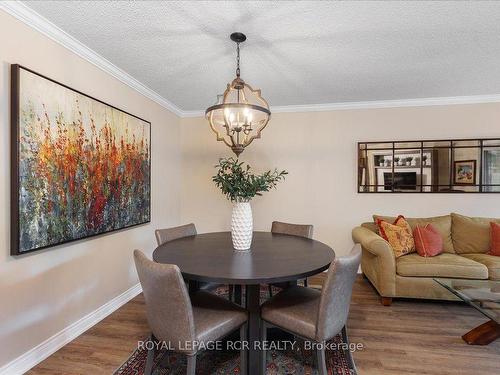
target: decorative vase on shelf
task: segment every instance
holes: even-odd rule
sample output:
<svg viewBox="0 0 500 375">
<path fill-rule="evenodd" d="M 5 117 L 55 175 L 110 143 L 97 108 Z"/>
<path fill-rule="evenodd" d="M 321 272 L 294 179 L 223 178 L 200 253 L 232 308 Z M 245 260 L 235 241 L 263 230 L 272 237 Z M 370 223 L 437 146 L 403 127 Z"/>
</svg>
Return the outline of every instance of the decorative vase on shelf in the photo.
<svg viewBox="0 0 500 375">
<path fill-rule="evenodd" d="M 238 201 L 233 203 L 233 206 L 231 222 L 231 232 L 233 248 L 237 250 L 250 250 L 252 241 L 253 231 L 253 221 L 251 205 L 249 201 Z"/>
</svg>

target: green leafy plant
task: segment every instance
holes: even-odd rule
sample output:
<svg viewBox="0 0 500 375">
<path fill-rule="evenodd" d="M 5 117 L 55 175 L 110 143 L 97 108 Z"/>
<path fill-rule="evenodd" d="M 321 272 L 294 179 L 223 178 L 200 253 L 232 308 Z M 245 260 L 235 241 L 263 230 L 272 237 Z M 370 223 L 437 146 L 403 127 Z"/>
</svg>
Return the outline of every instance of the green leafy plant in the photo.
<svg viewBox="0 0 500 375">
<path fill-rule="evenodd" d="M 255 196 L 261 196 L 262 192 L 266 192 L 273 188 L 284 179 L 288 172 L 284 170 L 280 171 L 276 169 L 273 171 L 269 170 L 259 175 L 252 174 L 250 165 L 241 162 L 237 159 L 231 158 L 223 158 L 219 159 L 219 164 L 215 166 L 217 173 L 212 179 L 217 187 L 220 189 L 227 199 L 233 202 L 243 202 L 248 201 Z"/>
</svg>

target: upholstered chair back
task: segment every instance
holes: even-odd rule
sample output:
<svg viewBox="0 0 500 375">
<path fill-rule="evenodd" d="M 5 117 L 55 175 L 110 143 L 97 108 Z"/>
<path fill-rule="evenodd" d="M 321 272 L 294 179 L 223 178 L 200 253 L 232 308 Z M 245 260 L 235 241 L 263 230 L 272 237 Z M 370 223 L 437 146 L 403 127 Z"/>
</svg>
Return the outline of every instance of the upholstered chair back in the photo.
<svg viewBox="0 0 500 375">
<path fill-rule="evenodd" d="M 152 332 L 158 340 L 170 343 L 170 347 L 178 351 L 183 351 L 183 342 L 194 342 L 196 338 L 192 306 L 187 289 L 178 266 L 169 264 L 161 264 L 151 261 L 140 250 L 134 250 L 134 258 L 136 267 L 142 287 L 146 305 L 147 316 L 148 322 Z"/>
<path fill-rule="evenodd" d="M 282 222 L 274 221 L 272 223 L 271 232 L 273 233 L 290 235 L 308 238 L 312 238 L 313 234 L 313 225 L 303 225 L 286 223 Z"/>
<path fill-rule="evenodd" d="M 171 228 L 159 229 L 155 230 L 155 235 L 157 240 L 158 246 L 162 245 L 164 243 L 172 241 L 176 239 L 182 238 L 184 237 L 193 236 L 197 234 L 195 224 L 191 223 L 184 225 L 180 226 Z"/>
<path fill-rule="evenodd" d="M 329 267 L 326 279 L 323 285 L 318 314 L 317 323 L 316 340 L 320 341 L 329 340 L 340 332 L 345 325 L 347 321 L 353 286 L 361 260 L 361 248 L 359 244 L 356 244 L 347 257 L 336 258 Z"/>
</svg>

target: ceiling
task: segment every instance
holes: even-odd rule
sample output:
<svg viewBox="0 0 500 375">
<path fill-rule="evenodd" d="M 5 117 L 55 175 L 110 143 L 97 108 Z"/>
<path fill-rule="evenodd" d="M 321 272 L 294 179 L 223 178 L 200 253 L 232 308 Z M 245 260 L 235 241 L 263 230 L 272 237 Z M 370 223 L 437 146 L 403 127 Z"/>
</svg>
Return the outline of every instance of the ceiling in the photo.
<svg viewBox="0 0 500 375">
<path fill-rule="evenodd" d="M 224 91 L 226 83 L 233 79 L 235 66 L 235 45 L 227 38 L 232 31 L 247 33 L 248 40 L 241 47 L 242 77 L 254 87 L 258 87 L 272 106 L 288 106 L 368 101 L 500 94 L 500 2 L 369 2 L 201 1 L 197 2 L 123 1 L 32 1 L 25 4 L 179 108 L 183 111 L 201 111 L 215 102 L 216 95 Z"/>
</svg>

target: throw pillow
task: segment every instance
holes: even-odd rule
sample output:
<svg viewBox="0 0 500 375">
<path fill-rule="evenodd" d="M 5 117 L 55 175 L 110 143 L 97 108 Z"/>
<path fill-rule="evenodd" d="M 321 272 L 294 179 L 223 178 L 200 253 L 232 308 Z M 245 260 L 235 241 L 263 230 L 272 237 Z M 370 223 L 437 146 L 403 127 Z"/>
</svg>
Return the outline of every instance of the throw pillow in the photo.
<svg viewBox="0 0 500 375">
<path fill-rule="evenodd" d="M 421 226 L 417 226 L 414 231 L 413 234 L 414 237 L 416 250 L 419 255 L 423 257 L 432 257 L 441 254 L 443 251 L 443 240 L 440 234 L 435 227 L 430 224 L 428 224 L 423 227 Z"/>
<path fill-rule="evenodd" d="M 491 248 L 489 252 L 489 255 L 500 256 L 500 224 L 493 222 L 490 223 L 491 237 Z"/>
<path fill-rule="evenodd" d="M 380 235 L 390 244 L 393 249 L 396 258 L 410 253 L 415 252 L 415 244 L 411 228 L 404 216 L 399 215 L 393 224 L 380 219 L 377 220 L 377 226 L 378 226 Z"/>
</svg>

